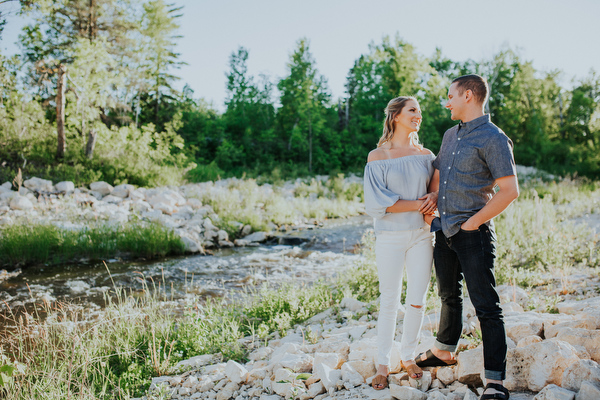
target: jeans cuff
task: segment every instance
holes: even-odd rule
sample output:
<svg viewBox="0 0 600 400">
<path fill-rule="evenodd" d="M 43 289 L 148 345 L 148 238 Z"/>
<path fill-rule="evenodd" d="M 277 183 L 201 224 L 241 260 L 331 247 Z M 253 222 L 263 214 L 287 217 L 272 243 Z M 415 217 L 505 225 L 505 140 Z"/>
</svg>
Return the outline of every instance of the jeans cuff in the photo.
<svg viewBox="0 0 600 400">
<path fill-rule="evenodd" d="M 436 340 L 434 344 L 435 347 L 440 350 L 452 352 L 455 352 L 457 348 L 457 345 L 450 345 L 442 343 Z M 490 378 L 493 379 L 495 378 Z"/>
<path fill-rule="evenodd" d="M 486 379 L 499 380 L 504 380 L 505 378 L 505 372 L 502 371 L 498 371 L 484 370 L 485 377 Z"/>
</svg>

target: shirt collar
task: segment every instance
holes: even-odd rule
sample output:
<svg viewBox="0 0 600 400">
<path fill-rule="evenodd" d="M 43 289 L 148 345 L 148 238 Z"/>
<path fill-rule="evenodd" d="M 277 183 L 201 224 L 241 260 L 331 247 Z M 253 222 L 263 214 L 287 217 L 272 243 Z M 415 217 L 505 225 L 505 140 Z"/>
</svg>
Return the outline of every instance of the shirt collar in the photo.
<svg viewBox="0 0 600 400">
<path fill-rule="evenodd" d="M 466 122 L 461 122 L 459 125 L 459 132 L 463 135 L 465 135 L 469 133 L 478 127 L 486 123 L 490 122 L 490 114 L 486 114 L 482 116 L 470 121 Z"/>
</svg>

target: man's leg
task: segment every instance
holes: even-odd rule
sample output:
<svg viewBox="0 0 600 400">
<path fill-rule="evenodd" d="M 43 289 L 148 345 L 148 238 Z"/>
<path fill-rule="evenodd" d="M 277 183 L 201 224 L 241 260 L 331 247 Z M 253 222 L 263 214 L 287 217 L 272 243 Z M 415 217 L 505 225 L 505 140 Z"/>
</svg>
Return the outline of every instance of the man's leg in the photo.
<svg viewBox="0 0 600 400">
<path fill-rule="evenodd" d="M 477 231 L 460 231 L 456 236 L 454 246 L 462 267 L 470 298 L 475 308 L 481 326 L 483 343 L 485 376 L 487 380 L 501 381 L 505 379 L 507 345 L 503 318 L 499 297 L 495 288 L 496 284 L 494 274 L 495 244 L 495 235 L 486 225 L 482 225 Z"/>
<path fill-rule="evenodd" d="M 460 264 L 456 254 L 451 247 L 453 238 L 447 239 L 440 230 L 436 234 L 436 241 L 433 255 L 438 289 L 438 293 L 442 303 L 440 323 L 435 344 L 431 351 L 437 357 L 442 360 L 446 361 L 454 359 L 454 355 L 462 330 L 462 299 L 461 294 L 462 287 L 461 283 L 462 277 Z M 425 355 L 421 357 L 424 359 Z"/>
</svg>

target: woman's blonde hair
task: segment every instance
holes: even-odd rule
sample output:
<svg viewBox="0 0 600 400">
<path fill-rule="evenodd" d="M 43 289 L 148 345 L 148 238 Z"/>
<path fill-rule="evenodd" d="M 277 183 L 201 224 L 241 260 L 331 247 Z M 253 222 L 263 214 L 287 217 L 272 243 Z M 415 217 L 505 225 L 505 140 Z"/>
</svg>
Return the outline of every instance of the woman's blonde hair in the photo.
<svg viewBox="0 0 600 400">
<path fill-rule="evenodd" d="M 380 147 L 387 142 L 392 139 L 394 133 L 395 123 L 394 118 L 400 114 L 407 101 L 412 100 L 418 103 L 417 98 L 410 96 L 401 96 L 390 100 L 384 111 L 386 116 L 383 127 L 383 133 L 378 142 L 377 147 Z M 421 149 L 424 147 L 419 143 L 417 131 L 410 134 L 411 144 Z"/>
</svg>

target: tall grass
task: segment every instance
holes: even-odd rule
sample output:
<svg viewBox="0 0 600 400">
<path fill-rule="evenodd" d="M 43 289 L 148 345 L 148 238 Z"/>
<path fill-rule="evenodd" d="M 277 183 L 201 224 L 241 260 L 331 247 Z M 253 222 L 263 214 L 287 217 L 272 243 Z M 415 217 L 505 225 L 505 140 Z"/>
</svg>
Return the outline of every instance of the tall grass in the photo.
<svg viewBox="0 0 600 400">
<path fill-rule="evenodd" d="M 82 258 L 93 259 L 111 258 L 120 255 L 138 258 L 150 258 L 163 257 L 169 254 L 182 254 L 185 248 L 180 238 L 171 230 L 154 223 L 150 224 L 134 224 L 114 227 L 105 225 L 94 226 L 81 230 L 70 230 L 57 227 L 53 225 L 35 224 L 12 224 L 0 230 L 0 266 L 7 266 L 41 264 L 57 264 L 76 261 Z"/>
</svg>

